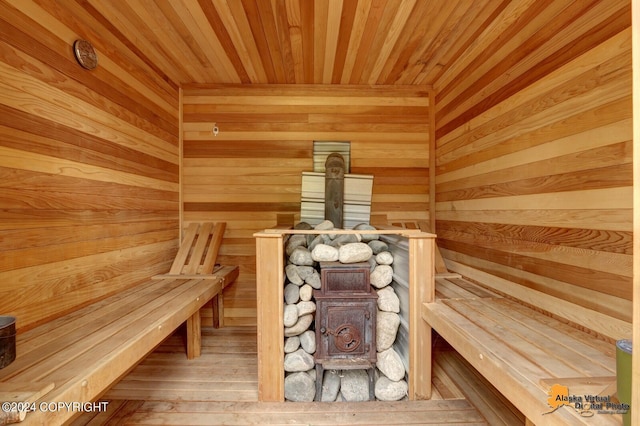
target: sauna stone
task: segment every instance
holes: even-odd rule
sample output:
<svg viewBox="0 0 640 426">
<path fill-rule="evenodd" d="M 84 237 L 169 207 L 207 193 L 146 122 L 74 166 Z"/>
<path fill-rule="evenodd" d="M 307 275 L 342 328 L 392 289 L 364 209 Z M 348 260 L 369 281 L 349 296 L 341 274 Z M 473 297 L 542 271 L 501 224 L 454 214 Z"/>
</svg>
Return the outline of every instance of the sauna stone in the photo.
<svg viewBox="0 0 640 426">
<path fill-rule="evenodd" d="M 305 315 L 314 313 L 316 310 L 316 304 L 312 301 L 308 301 L 304 302 L 300 302 L 296 305 L 297 307 L 297 312 L 298 316 L 303 316 Z"/>
<path fill-rule="evenodd" d="M 352 243 L 344 245 L 339 248 L 339 261 L 342 263 L 346 263 L 348 264 L 368 261 L 368 260 L 372 255 L 372 250 L 367 244 L 359 242 L 360 243 Z"/>
<path fill-rule="evenodd" d="M 405 380 L 393 381 L 383 375 L 376 381 L 375 388 L 375 395 L 378 400 L 387 401 L 397 401 L 402 399 L 408 395 L 408 385 Z"/>
<path fill-rule="evenodd" d="M 379 289 L 383 288 L 389 285 L 393 280 L 393 268 L 389 265 L 377 265 L 374 269 L 370 276 L 370 282 L 372 286 Z"/>
<path fill-rule="evenodd" d="M 298 270 L 298 266 L 294 264 L 290 264 L 285 267 L 285 273 L 288 280 L 292 283 L 297 285 L 301 285 L 304 283 L 304 279 L 300 276 Z"/>
<path fill-rule="evenodd" d="M 310 354 L 314 354 L 316 350 L 316 337 L 315 332 L 311 330 L 307 330 L 299 336 L 301 346 L 304 351 Z"/>
<path fill-rule="evenodd" d="M 315 230 L 331 230 L 335 229 L 335 225 L 330 221 L 328 220 L 323 220 L 325 221 L 319 223 L 315 226 Z"/>
<path fill-rule="evenodd" d="M 301 286 L 299 290 L 299 296 L 300 300 L 305 301 L 309 301 L 312 299 L 313 293 L 313 288 L 308 284 L 304 284 L 306 285 Z"/>
<path fill-rule="evenodd" d="M 287 337 L 293 336 L 297 336 L 301 334 L 309 328 L 313 321 L 313 314 L 309 314 L 298 318 L 298 321 L 293 326 L 289 327 L 285 327 L 284 332 L 284 336 Z M 297 314 L 297 307 L 296 312 Z"/>
<path fill-rule="evenodd" d="M 375 260 L 377 264 L 384 265 L 392 265 L 394 259 L 392 254 L 388 251 L 384 251 L 379 253 L 375 256 Z"/>
<path fill-rule="evenodd" d="M 369 378 L 366 370 L 363 370 L 343 370 L 341 382 L 341 393 L 346 401 L 352 402 L 369 401 Z"/>
<path fill-rule="evenodd" d="M 315 379 L 305 372 L 296 372 L 286 376 L 284 382 L 284 387 L 285 399 L 296 402 L 312 402 L 315 397 Z"/>
<path fill-rule="evenodd" d="M 338 371 L 332 370 L 327 370 L 324 374 L 322 389 L 322 395 L 321 402 L 332 402 L 337 400 L 340 389 L 341 383 L 341 379 L 339 375 Z"/>
<path fill-rule="evenodd" d="M 376 255 L 382 252 L 389 251 L 389 248 L 387 244 L 382 241 L 376 240 L 372 240 L 374 241 L 370 241 L 366 244 L 371 248 L 372 252 Z"/>
<path fill-rule="evenodd" d="M 311 266 L 315 263 L 312 258 L 311 253 L 306 247 L 299 246 L 294 249 L 289 258 L 290 262 L 296 265 L 303 266 Z"/>
<path fill-rule="evenodd" d="M 329 244 L 333 247 L 338 248 L 341 246 L 352 243 L 356 243 L 361 241 L 359 234 L 342 234 L 344 235 L 339 235 Z"/>
<path fill-rule="evenodd" d="M 363 223 L 357 225 L 352 229 L 357 230 L 361 230 L 374 231 L 377 229 L 371 225 Z M 377 240 L 379 239 L 379 235 L 375 234 L 361 234 L 361 238 L 363 242 L 368 242 L 373 240 Z"/>
<path fill-rule="evenodd" d="M 284 360 L 284 370 L 288 372 L 302 372 L 310 370 L 314 368 L 315 362 L 313 356 L 305 351 L 304 349 L 300 348 L 294 352 L 286 354 Z"/>
<path fill-rule="evenodd" d="M 400 313 L 400 303 L 399 299 L 397 295 L 391 286 L 386 287 L 377 291 L 378 296 L 377 305 L 379 310 L 387 312 Z"/>
<path fill-rule="evenodd" d="M 320 289 L 321 287 L 321 279 L 320 274 L 316 271 L 306 279 L 305 282 L 315 289 Z"/>
<path fill-rule="evenodd" d="M 305 235 L 292 235 L 287 242 L 285 251 L 288 256 L 290 256 L 296 248 L 302 246 L 306 247 L 307 246 L 306 237 Z"/>
<path fill-rule="evenodd" d="M 284 291 L 284 298 L 286 303 L 290 305 L 297 303 L 300 299 L 300 286 L 290 283 L 285 286 Z"/>
<path fill-rule="evenodd" d="M 308 250 L 313 251 L 318 244 L 324 244 L 325 242 L 324 235 L 318 235 L 316 236 L 312 235 L 308 235 L 307 241 L 308 243 Z"/>
<path fill-rule="evenodd" d="M 337 261 L 339 257 L 339 252 L 337 248 L 329 245 L 323 244 L 319 244 L 315 246 L 312 252 L 312 259 L 317 262 L 323 262 L 327 261 L 331 262 L 333 261 Z"/>
<path fill-rule="evenodd" d="M 284 350 L 285 354 L 294 352 L 299 349 L 301 345 L 299 336 L 293 336 L 285 339 Z"/>
<path fill-rule="evenodd" d="M 316 274 L 317 274 L 317 272 L 314 267 L 308 266 L 296 266 L 297 273 L 300 278 L 304 281 L 306 281 L 311 275 Z"/>
<path fill-rule="evenodd" d="M 298 222 L 298 223 L 294 225 L 294 229 L 297 230 L 309 230 L 313 229 L 313 226 L 306 222 Z"/>
<path fill-rule="evenodd" d="M 294 304 L 288 304 L 284 306 L 284 317 L 283 322 L 285 327 L 291 327 L 295 325 L 298 321 L 299 316 L 298 313 L 298 307 Z"/>
<path fill-rule="evenodd" d="M 379 353 L 391 347 L 395 340 L 400 323 L 400 317 L 396 313 L 380 311 L 377 315 L 376 338 L 376 348 Z"/>
<path fill-rule="evenodd" d="M 398 381 L 404 379 L 405 375 L 405 368 L 400 356 L 392 347 L 377 354 L 377 361 L 376 366 L 382 374 L 393 381 Z"/>
</svg>

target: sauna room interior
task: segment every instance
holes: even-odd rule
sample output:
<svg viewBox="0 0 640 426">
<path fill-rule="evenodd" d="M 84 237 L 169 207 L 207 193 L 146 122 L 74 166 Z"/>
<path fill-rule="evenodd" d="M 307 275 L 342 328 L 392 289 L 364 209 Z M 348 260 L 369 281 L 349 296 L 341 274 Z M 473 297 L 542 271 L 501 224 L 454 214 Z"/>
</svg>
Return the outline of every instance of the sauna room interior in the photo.
<svg viewBox="0 0 640 426">
<path fill-rule="evenodd" d="M 631 0 L 435 0 L 0 0 L 0 316 L 15 317 L 17 357 L 0 372 L 0 400 L 13 402 L 9 414 L 26 424 L 191 424 L 271 424 L 285 421 L 334 424 L 640 424 L 638 411 L 591 410 L 588 418 L 573 401 L 553 407 L 547 401 L 556 385 L 619 402 L 618 340 L 640 340 L 640 253 L 640 204 L 638 131 L 640 6 Z M 364 222 L 372 225 L 407 259 L 394 275 L 407 276 L 406 330 L 407 392 L 402 400 L 334 404 L 284 401 L 282 355 L 283 247 L 302 218 L 303 173 L 318 171 L 314 159 L 323 143 L 341 142 L 348 155 L 348 174 L 373 179 Z M 137 290 L 140 298 L 126 315 L 136 315 L 125 340 L 91 332 L 64 350 L 78 351 L 78 361 L 53 372 L 36 356 L 48 333 L 60 333 L 81 312 L 112 309 L 114 319 Z M 218 243 L 213 273 L 173 271 L 187 237 L 210 223 Z M 640 358 L 629 356 L 626 385 L 630 407 L 640 404 Z M 166 303 L 138 289 L 180 282 L 193 287 Z M 107 410 L 48 410 L 40 402 L 109 401 Z M 90 355 L 100 347 L 115 348 L 119 339 L 131 345 L 111 357 Z M 65 337 L 48 339 L 47 348 L 62 358 Z M 158 323 L 143 306 L 158 303 Z M 26 401 L 32 409 L 20 411 L 18 403 Z"/>
</svg>

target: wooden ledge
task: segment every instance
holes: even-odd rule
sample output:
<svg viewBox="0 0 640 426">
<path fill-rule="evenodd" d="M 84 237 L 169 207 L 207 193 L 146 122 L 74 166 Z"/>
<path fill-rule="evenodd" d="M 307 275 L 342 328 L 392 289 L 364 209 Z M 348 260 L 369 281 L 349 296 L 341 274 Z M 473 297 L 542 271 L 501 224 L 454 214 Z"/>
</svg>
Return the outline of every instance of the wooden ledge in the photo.
<svg viewBox="0 0 640 426">
<path fill-rule="evenodd" d="M 330 234 L 335 235 L 351 234 L 372 235 L 399 235 L 409 237 L 432 238 L 436 238 L 435 234 L 423 232 L 417 229 L 406 229 L 392 227 L 394 228 L 371 230 L 348 230 L 344 229 L 324 230 L 313 230 L 278 229 L 276 228 L 266 229 L 260 232 L 255 233 L 253 237 L 267 237 L 287 235 L 293 235 L 300 234 L 305 235 L 309 234 L 314 235 Z"/>
</svg>

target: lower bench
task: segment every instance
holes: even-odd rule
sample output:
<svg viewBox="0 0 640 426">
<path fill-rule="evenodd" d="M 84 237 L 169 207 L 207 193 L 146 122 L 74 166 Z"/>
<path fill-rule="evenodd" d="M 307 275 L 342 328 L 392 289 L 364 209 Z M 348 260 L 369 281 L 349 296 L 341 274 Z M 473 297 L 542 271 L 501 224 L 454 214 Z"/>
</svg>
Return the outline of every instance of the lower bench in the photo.
<svg viewBox="0 0 640 426">
<path fill-rule="evenodd" d="M 443 280 L 436 284 L 436 301 L 422 305 L 422 318 L 452 346 L 526 416 L 528 424 L 550 425 L 578 424 L 621 425 L 621 414 L 616 414 L 615 385 L 615 344 L 598 338 L 592 334 L 512 300 L 484 290 L 472 290 L 477 286 L 463 279 Z"/>
<path fill-rule="evenodd" d="M 199 309 L 238 277 L 238 267 L 222 267 L 206 278 L 187 278 L 153 279 L 23 333 L 17 334 L 16 361 L 0 371 L 0 402 L 6 402 L 0 415 L 11 415 L 6 408 L 19 409 L 14 415 L 27 424 L 40 425 L 58 425 L 79 414 L 86 404 L 96 400 L 113 384 L 125 374 L 182 324 L 187 322 L 187 347 L 189 353 L 198 356 L 200 341 Z"/>
</svg>

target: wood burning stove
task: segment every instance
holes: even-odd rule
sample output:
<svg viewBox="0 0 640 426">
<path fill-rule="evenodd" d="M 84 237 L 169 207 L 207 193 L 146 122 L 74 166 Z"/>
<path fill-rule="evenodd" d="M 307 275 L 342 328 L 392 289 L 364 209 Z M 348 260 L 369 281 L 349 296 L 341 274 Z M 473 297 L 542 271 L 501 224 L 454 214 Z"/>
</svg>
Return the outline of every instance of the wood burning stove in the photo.
<svg viewBox="0 0 640 426">
<path fill-rule="evenodd" d="M 317 347 L 315 357 L 317 374 L 316 381 L 316 400 L 320 402 L 322 395 L 322 387 L 324 370 L 367 369 L 369 376 L 369 399 L 374 400 L 374 371 L 377 358 L 375 335 L 377 307 L 377 295 L 371 288 L 369 275 L 371 266 L 367 263 L 344 264 L 337 262 L 320 262 L 322 288 L 314 292 L 317 306 L 315 323 Z"/>
</svg>

